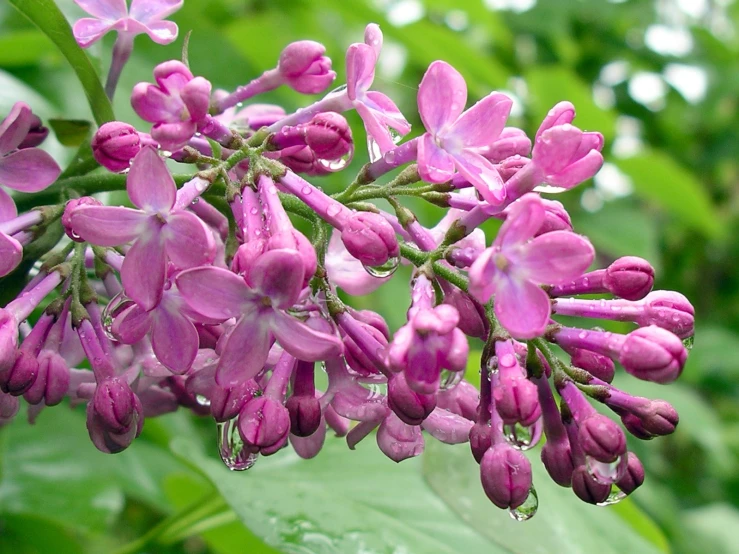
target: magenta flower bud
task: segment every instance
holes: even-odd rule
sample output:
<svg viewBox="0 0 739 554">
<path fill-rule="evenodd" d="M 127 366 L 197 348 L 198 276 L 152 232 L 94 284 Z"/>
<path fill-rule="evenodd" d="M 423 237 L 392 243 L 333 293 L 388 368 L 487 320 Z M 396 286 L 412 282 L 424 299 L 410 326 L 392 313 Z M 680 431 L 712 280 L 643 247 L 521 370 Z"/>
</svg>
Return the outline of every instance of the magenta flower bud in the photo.
<svg viewBox="0 0 739 554">
<path fill-rule="evenodd" d="M 478 390 L 468 382 L 463 380 L 457 386 L 437 393 L 437 407 L 461 416 L 472 421 L 476 420 L 477 408 L 479 402 L 478 395 Z"/>
<path fill-rule="evenodd" d="M 43 143 L 49 133 L 49 129 L 43 125 L 41 119 L 32 113 L 29 122 L 29 128 L 28 132 L 17 148 L 20 149 L 36 147 Z"/>
<path fill-rule="evenodd" d="M 457 327 L 466 335 L 483 339 L 487 337 L 489 325 L 485 316 L 484 307 L 476 300 L 468 294 L 455 287 L 450 287 L 451 290 L 445 293 L 443 302 L 456 308 L 459 315 L 459 321 Z"/>
<path fill-rule="evenodd" d="M 282 52 L 280 56 L 277 69 L 290 87 L 303 94 L 316 94 L 322 91 L 333 82 L 337 74 L 331 70 L 331 61 L 328 57 L 324 56 L 325 48 L 322 44 L 308 40 L 290 43 Z"/>
<path fill-rule="evenodd" d="M 538 236 L 555 231 L 573 231 L 571 219 L 561 202 L 544 199 L 541 200 L 545 208 L 545 214 L 543 222 L 536 234 Z"/>
<path fill-rule="evenodd" d="M 399 248 L 394 229 L 387 220 L 378 214 L 367 212 L 359 212 L 352 215 L 342 230 L 341 237 L 344 244 L 350 254 L 367 266 L 379 266 L 384 264 L 391 258 L 399 257 Z"/>
<path fill-rule="evenodd" d="M 92 402 L 97 416 L 109 432 L 119 434 L 124 433 L 130 426 L 134 418 L 137 406 L 141 408 L 140 404 L 137 400 L 133 391 L 126 381 L 119 377 L 110 377 L 97 384 Z"/>
<path fill-rule="evenodd" d="M 19 396 L 25 393 L 34 383 L 37 377 L 39 369 L 39 364 L 34 354 L 21 349 L 17 353 L 14 363 L 9 369 L 0 372 L 0 390 L 5 393 L 15 396 Z"/>
<path fill-rule="evenodd" d="M 574 348 L 570 348 L 566 350 L 571 356 L 571 361 L 573 365 L 587 371 L 592 375 L 608 383 L 612 381 L 615 374 L 615 366 L 612 360 L 606 356 L 584 349 Z"/>
<path fill-rule="evenodd" d="M 492 430 L 490 423 L 481 422 L 477 422 L 472 427 L 469 434 L 469 440 L 472 453 L 474 458 L 478 464 L 480 464 L 486 452 L 491 448 L 493 443 Z"/>
<path fill-rule="evenodd" d="M 626 412 L 621 415 L 622 423 L 628 432 L 632 434 L 635 437 L 641 440 L 652 440 L 655 436 L 644 428 L 642 421 L 639 417 L 631 413 Z"/>
<path fill-rule="evenodd" d="M 80 206 L 102 206 L 102 203 L 98 200 L 89 196 L 79 198 L 70 200 L 66 203 L 64 212 L 61 219 L 66 235 L 75 242 L 84 242 L 84 239 L 75 233 L 71 220 L 74 210 Z"/>
<path fill-rule="evenodd" d="M 605 463 L 611 463 L 615 461 L 626 453 L 626 438 L 621 428 L 612 420 L 602 414 L 593 414 L 578 423 L 579 431 L 578 437 L 580 445 L 584 453 L 598 461 Z"/>
<path fill-rule="evenodd" d="M 240 435 L 245 443 L 250 446 L 258 447 L 263 454 L 272 454 L 281 448 L 287 440 L 290 428 L 290 417 L 287 409 L 277 400 L 268 396 L 261 396 L 249 400 L 240 410 L 238 426 Z"/>
<path fill-rule="evenodd" d="M 671 434 L 674 432 L 679 422 L 679 416 L 676 410 L 667 402 L 663 400 L 652 400 L 647 410 L 647 414 L 638 416 L 644 430 L 648 433 L 655 436 L 663 436 Z"/>
<path fill-rule="evenodd" d="M 606 289 L 616 296 L 628 300 L 638 300 L 644 298 L 652 289 L 654 281 L 654 270 L 648 261 L 638 257 L 628 256 L 617 259 L 605 271 L 603 282 Z"/>
<path fill-rule="evenodd" d="M 130 163 L 141 148 L 141 140 L 135 128 L 129 124 L 118 121 L 113 121 L 104 124 L 98 129 L 93 138 L 91 145 L 94 158 L 101 165 L 110 171 L 116 173 L 130 168 Z"/>
<path fill-rule="evenodd" d="M 258 385 L 252 378 L 230 387 L 223 387 L 217 384 L 213 386 L 208 397 L 210 401 L 210 411 L 216 422 L 225 422 L 230 420 L 237 416 L 246 402 L 252 399 L 259 389 Z"/>
<path fill-rule="evenodd" d="M 307 238 L 299 231 L 295 229 L 291 229 L 275 233 L 268 239 L 265 247 L 265 251 L 280 249 L 294 250 L 299 254 L 302 260 L 304 269 L 304 285 L 308 283 L 315 273 L 317 268 L 317 258 L 315 250 L 313 246 Z"/>
<path fill-rule="evenodd" d="M 231 270 L 236 273 L 244 276 L 246 281 L 250 283 L 250 278 L 249 274 L 252 267 L 256 261 L 267 249 L 267 239 L 263 238 L 250 240 L 239 246 L 231 263 Z"/>
<path fill-rule="evenodd" d="M 513 127 L 505 127 L 501 132 L 498 138 L 486 147 L 481 148 L 480 153 L 486 158 L 494 163 L 499 163 L 514 156 L 527 156 L 531 150 L 531 141 L 523 130 Z"/>
<path fill-rule="evenodd" d="M 611 491 L 611 485 L 597 482 L 590 474 L 585 466 L 578 466 L 575 470 L 572 476 L 572 488 L 576 495 L 583 501 L 590 504 L 597 504 L 606 501 Z"/>
<path fill-rule="evenodd" d="M 321 422 L 321 409 L 319 401 L 315 396 L 311 397 L 303 395 L 292 395 L 286 403 L 290 418 L 290 433 L 298 437 L 308 437 L 317 431 Z"/>
<path fill-rule="evenodd" d="M 490 500 L 498 507 L 503 509 L 508 508 L 514 509 L 523 504 L 529 494 L 532 484 L 532 474 L 530 462 L 523 453 L 504 443 L 498 443 L 485 453 L 480 464 L 481 480 L 483 489 Z"/>
<path fill-rule="evenodd" d="M 679 377 L 687 359 L 687 351 L 679 338 L 672 333 L 654 325 L 634 330 L 625 337 L 619 356 L 619 361 L 626 371 L 637 378 L 658 383 L 670 383 Z"/>
<path fill-rule="evenodd" d="M 636 489 L 643 484 L 645 477 L 644 467 L 636 455 L 632 452 L 628 452 L 628 460 L 626 472 L 622 478 L 617 481 L 617 486 L 624 494 L 629 495 Z"/>
<path fill-rule="evenodd" d="M 402 421 L 410 425 L 419 425 L 433 411 L 436 406 L 436 396 L 433 394 L 420 394 L 412 390 L 407 383 L 405 373 L 397 373 L 388 381 L 388 405 Z"/>
<path fill-rule="evenodd" d="M 420 427 L 406 424 L 393 413 L 391 411 L 383 420 L 378 429 L 376 439 L 380 450 L 389 458 L 397 463 L 409 458 L 420 455 L 424 449 L 424 441 L 422 432 Z"/>
<path fill-rule="evenodd" d="M 43 350 L 38 357 L 39 368 L 37 377 L 34 383 L 24 394 L 25 400 L 31 404 L 38 404 L 43 402 L 48 406 L 54 406 L 62 401 L 68 390 L 70 382 L 70 371 L 64 358 L 56 352 L 48 350 Z"/>
<path fill-rule="evenodd" d="M 13 313 L 0 307 L 0 373 L 10 370 L 15 362 L 18 350 L 18 325 Z"/>
<path fill-rule="evenodd" d="M 354 148 L 351 129 L 343 116 L 334 112 L 322 112 L 314 116 L 310 122 L 291 127 L 285 127 L 269 139 L 275 150 L 282 150 L 298 146 L 307 146 L 315 155 L 318 160 L 334 161 L 352 153 Z"/>
<path fill-rule="evenodd" d="M 87 410 L 87 426 L 89 435 L 95 447 L 99 450 L 105 453 L 117 453 L 126 449 L 141 432 L 144 418 L 143 408 L 139 399 L 135 394 L 131 393 L 133 398 L 132 415 L 130 423 L 119 432 L 115 432 L 108 427 L 106 421 L 96 409 L 94 401 L 88 403 Z"/>
<path fill-rule="evenodd" d="M 352 313 L 353 317 L 359 321 L 371 326 L 380 331 L 385 338 L 389 340 L 390 334 L 390 330 L 384 318 L 379 314 L 371 310 L 353 310 Z"/>
<path fill-rule="evenodd" d="M 565 487 L 571 487 L 574 469 L 574 463 L 569 441 L 564 440 L 553 442 L 548 440 L 542 448 L 541 455 L 542 462 L 553 481 L 559 485 Z"/>
<path fill-rule="evenodd" d="M 645 310 L 641 315 L 635 319 L 636 323 L 643 327 L 650 325 L 656 325 L 673 333 L 681 339 L 688 338 L 694 334 L 694 308 L 685 296 L 677 292 L 660 290 L 649 293 L 643 300 Z"/>
<path fill-rule="evenodd" d="M 519 423 L 525 427 L 531 426 L 541 415 L 541 409 L 538 398 L 538 394 L 536 385 L 524 377 L 524 370 L 519 364 L 515 354 L 515 350 L 512 341 L 496 342 L 496 353 L 498 357 L 499 372 L 497 378 L 498 382 L 493 384 L 493 397 L 495 401 L 495 408 L 505 424 Z"/>
<path fill-rule="evenodd" d="M 362 376 L 376 375 L 379 369 L 364 349 L 360 347 L 352 337 L 345 335 L 343 339 L 345 351 L 345 357 L 347 364 L 351 370 Z M 381 347 L 384 350 L 388 345 L 387 334 L 373 326 L 360 322 L 359 324 L 364 332 L 368 333 Z"/>
</svg>

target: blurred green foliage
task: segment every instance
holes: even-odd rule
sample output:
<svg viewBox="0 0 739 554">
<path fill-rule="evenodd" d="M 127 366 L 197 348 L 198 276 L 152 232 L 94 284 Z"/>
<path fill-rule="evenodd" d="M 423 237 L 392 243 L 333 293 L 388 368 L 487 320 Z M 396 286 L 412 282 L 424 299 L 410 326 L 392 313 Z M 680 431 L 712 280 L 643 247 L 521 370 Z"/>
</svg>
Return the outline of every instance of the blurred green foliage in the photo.
<svg viewBox="0 0 739 554">
<path fill-rule="evenodd" d="M 558 197 L 570 211 L 576 229 L 589 236 L 598 249 L 600 266 L 626 253 L 649 258 L 658 270 L 656 287 L 680 290 L 696 305 L 696 343 L 681 381 L 665 388 L 621 378 L 623 388 L 636 394 L 669 400 L 682 418 L 675 436 L 630 445 L 644 462 L 648 480 L 632 499 L 614 508 L 587 507 L 537 473 L 541 507 L 532 523 L 516 523 L 481 499 L 476 474 L 464 447 L 430 446 L 424 458 L 394 466 L 367 443 L 350 453 L 338 439 L 330 439 L 318 459 L 301 463 L 287 452 L 263 461 L 246 474 L 231 474 L 217 464 L 213 424 L 180 413 L 147 422 L 144 434 L 126 453 L 110 457 L 97 453 L 86 438 L 83 414 L 63 408 L 41 414 L 35 427 L 20 420 L 0 432 L 0 553 L 155 552 L 159 553 L 366 552 L 525 552 L 557 550 L 572 552 L 739 552 L 733 532 L 739 523 L 739 241 L 739 34 L 739 3 L 728 0 L 455 0 L 188 0 L 175 17 L 182 35 L 192 29 L 189 53 L 191 68 L 221 88 L 234 88 L 272 66 L 284 44 L 309 38 L 325 43 L 342 83 L 344 48 L 361 39 L 366 22 L 380 23 L 387 39 L 374 86 L 393 97 L 417 130 L 422 129 L 415 107 L 416 86 L 429 62 L 442 58 L 456 67 L 468 81 L 471 102 L 496 88 L 515 95 L 513 123 L 532 133 L 547 110 L 559 100 L 571 100 L 578 110 L 577 125 L 606 135 L 606 165 L 594 183 Z M 77 77 L 66 60 L 71 58 L 93 97 L 98 93 L 76 51 L 63 52 L 8 3 L 0 3 L 0 115 L 21 98 L 44 118 L 94 120 Z M 150 80 L 155 63 L 180 56 L 182 41 L 163 48 L 139 37 L 113 106 L 117 118 L 142 125 L 129 106 L 126 92 L 138 81 Z M 395 329 L 403 322 L 409 291 L 400 277 L 356 304 L 380 311 Z M 340 190 L 365 160 L 361 146 L 350 170 L 319 181 L 328 190 Z M 98 74 L 107 71 L 113 36 L 87 51 Z M 285 89 L 264 97 L 291 110 L 311 101 Z M 439 221 L 440 209 L 415 203 L 411 205 L 425 225 Z M 74 153 L 52 137 L 46 147 L 61 161 L 69 161 Z M 83 15 L 71 0 L 58 0 L 57 5 L 70 21 Z M 357 141 L 364 137 L 359 119 L 349 114 Z"/>
</svg>

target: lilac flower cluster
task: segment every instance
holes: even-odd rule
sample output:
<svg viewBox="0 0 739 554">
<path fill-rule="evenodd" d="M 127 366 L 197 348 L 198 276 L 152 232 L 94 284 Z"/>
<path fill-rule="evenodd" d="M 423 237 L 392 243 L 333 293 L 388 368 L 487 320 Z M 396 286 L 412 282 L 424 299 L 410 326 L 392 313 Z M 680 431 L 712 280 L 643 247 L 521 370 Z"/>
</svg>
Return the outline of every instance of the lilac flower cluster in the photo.
<svg viewBox="0 0 739 554">
<path fill-rule="evenodd" d="M 95 175 L 75 174 L 66 178 L 67 201 L 16 215 L 12 198 L 0 190 L 3 276 L 19 264 L 23 249 L 60 220 L 68 239 L 51 246 L 21 293 L 0 312 L 0 423 L 11 420 L 23 396 L 30 417 L 65 398 L 87 405 L 87 428 L 97 449 L 113 453 L 126 449 L 141 431 L 145 419 L 182 408 L 216 419 L 221 458 L 230 469 L 242 470 L 289 445 L 304 459 L 319 454 L 329 427 L 353 449 L 374 431 L 380 451 L 396 462 L 421 454 L 428 436 L 449 444 L 469 442 L 486 496 L 517 519 L 532 517 L 537 503 L 529 458 L 522 453 L 546 436 L 540 458 L 553 480 L 590 504 L 615 503 L 643 483 L 644 469 L 627 445 L 623 427 L 591 406 L 588 397 L 612 410 L 630 433 L 643 440 L 674 432 L 679 416 L 667 402 L 635 397 L 611 385 L 617 362 L 634 377 L 663 384 L 676 380 L 684 366 L 694 321 L 692 305 L 678 292 L 651 291 L 655 274 L 647 261 L 629 256 L 592 271 L 595 252 L 587 238 L 575 233 L 562 204 L 539 196 L 539 187 L 570 189 L 591 178 L 602 165 L 603 136 L 574 127 L 575 108 L 566 100 L 553 107 L 531 141 L 521 129 L 506 126 L 512 101 L 495 91 L 466 110 L 467 90 L 461 74 L 442 60 L 431 64 L 419 85 L 418 108 L 426 132 L 398 144 L 411 128 L 391 98 L 371 89 L 383 38 L 378 26 L 370 24 L 363 43 L 352 44 L 346 53 L 347 83 L 293 114 L 276 105 L 242 103 L 282 84 L 311 95 L 326 89 L 336 78 L 322 45 L 306 40 L 287 46 L 275 68 L 232 92 L 217 90 L 178 60 L 154 68 L 154 83 L 138 83 L 130 96 L 135 111 L 153 127 L 146 133 L 118 120 L 101 125 L 91 142 L 95 159 L 110 172 L 118 172 L 133 207 L 107 206 L 84 192 Z M 25 192 L 39 191 L 59 177 L 59 167 L 35 146 L 43 137 L 38 119 L 20 102 L 0 126 L 0 183 Z M 112 29 L 129 42 L 142 31 L 161 43 L 176 35 L 176 27 L 160 20 L 182 2 L 133 2 L 128 16 L 123 1 L 77 1 L 100 21 L 74 25 L 81 47 Z M 337 294 L 366 295 L 390 279 L 402 259 L 413 265 L 407 323 L 393 333 L 379 313 L 351 308 Z M 354 108 L 365 124 L 371 159 L 343 191 L 330 196 L 304 178 L 344 170 L 356 147 L 343 113 Z M 628 335 L 560 325 L 555 314 L 635 323 Z M 438 226 L 426 229 L 400 200 L 412 196 L 448 208 Z M 479 391 L 463 379 L 471 342 L 483 348 Z M 504 220 L 490 247 L 479 226 L 491 217 Z M 170 174 L 167 157 L 194 168 L 184 176 Z M 313 226 L 310 238 L 298 231 L 290 217 L 304 218 Z M 392 214 L 368 201 L 388 200 Z M 35 311 L 40 314 L 32 327 L 26 319 Z M 403 167 L 381 185 L 376 180 Z"/>
</svg>

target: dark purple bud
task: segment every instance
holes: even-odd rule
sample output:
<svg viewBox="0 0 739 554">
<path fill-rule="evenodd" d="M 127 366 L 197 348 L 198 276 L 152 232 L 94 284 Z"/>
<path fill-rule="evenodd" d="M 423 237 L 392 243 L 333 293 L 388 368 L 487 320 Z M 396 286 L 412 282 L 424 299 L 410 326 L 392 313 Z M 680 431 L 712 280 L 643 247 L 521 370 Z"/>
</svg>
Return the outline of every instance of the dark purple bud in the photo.
<svg viewBox="0 0 739 554">
<path fill-rule="evenodd" d="M 259 447 L 261 452 L 266 455 L 274 453 L 286 443 L 290 427 L 290 418 L 287 408 L 280 402 L 268 396 L 262 396 L 251 399 L 243 406 L 239 415 L 239 432 L 246 445 Z"/>
<path fill-rule="evenodd" d="M 216 422 L 224 422 L 232 419 L 237 416 L 246 402 L 252 399 L 259 388 L 257 384 L 253 379 L 249 379 L 231 387 L 223 387 L 217 384 L 212 387 L 209 397 L 210 401 L 210 410 Z"/>
<path fill-rule="evenodd" d="M 529 494 L 532 484 L 532 475 L 530 462 L 522 452 L 504 443 L 499 443 L 488 450 L 484 455 L 480 464 L 481 480 L 483 489 L 490 500 L 498 507 L 503 509 L 508 508 L 514 509 L 523 504 Z"/>
<path fill-rule="evenodd" d="M 685 296 L 677 292 L 661 290 L 649 293 L 644 299 L 645 307 L 643 314 L 634 320 L 641 326 L 656 325 L 673 333 L 682 339 L 688 338 L 694 334 L 694 308 Z"/>
<path fill-rule="evenodd" d="M 137 131 L 132 125 L 118 121 L 112 121 L 102 125 L 94 135 L 91 145 L 95 160 L 101 165 L 110 171 L 116 173 L 129 169 L 131 160 L 137 155 L 141 148 L 141 140 Z"/>
<path fill-rule="evenodd" d="M 41 120 L 34 114 L 32 114 L 30 120 L 30 127 L 26 136 L 18 146 L 18 149 L 30 148 L 39 146 L 45 140 L 49 133 L 49 129 L 43 125 Z"/>
<path fill-rule="evenodd" d="M 132 423 L 137 407 L 141 408 L 137 398 L 126 381 L 119 377 L 110 377 L 97 385 L 92 401 L 96 415 L 107 430 L 116 434 L 125 433 Z"/>
<path fill-rule="evenodd" d="M 34 383 L 37 377 L 39 369 L 39 364 L 34 354 L 21 349 L 17 351 L 17 355 L 14 364 L 8 369 L 4 371 L 0 371 L 0 390 L 5 393 L 15 396 L 19 396 L 25 393 Z"/>
<path fill-rule="evenodd" d="M 491 447 L 493 442 L 492 437 L 492 428 L 489 423 L 477 422 L 470 430 L 469 438 L 471 450 L 474 458 L 480 465 L 485 454 Z"/>
<path fill-rule="evenodd" d="M 143 409 L 137 396 L 133 395 L 134 401 L 132 411 L 133 416 L 129 425 L 119 433 L 114 432 L 108 428 L 105 422 L 97 411 L 93 402 L 88 403 L 87 410 L 87 426 L 89 435 L 95 447 L 99 450 L 105 453 L 118 453 L 126 449 L 141 432 L 143 425 Z"/>
<path fill-rule="evenodd" d="M 424 449 L 424 442 L 423 435 L 419 426 L 408 425 L 402 421 L 391 412 L 383 420 L 378 429 L 376 438 L 378 446 L 383 453 L 392 460 L 398 463 L 406 459 L 420 455 Z"/>
<path fill-rule="evenodd" d="M 43 402 L 48 406 L 54 406 L 62 401 L 68 390 L 70 382 L 70 371 L 64 358 L 56 352 L 45 350 L 40 353 L 38 358 L 39 368 L 37 377 L 33 385 L 25 392 L 24 396 L 25 400 L 31 404 L 38 404 Z"/>
<path fill-rule="evenodd" d="M 66 204 L 64 212 L 61 219 L 66 235 L 75 242 L 84 242 L 84 239 L 75 233 L 71 221 L 71 217 L 74 210 L 79 206 L 102 206 L 102 203 L 98 200 L 89 196 L 69 200 Z"/>
<path fill-rule="evenodd" d="M 421 394 L 417 393 L 410 388 L 408 384 L 404 373 L 397 373 L 388 381 L 388 405 L 399 418 L 409 425 L 418 425 L 433 411 L 436 406 L 436 394 Z"/>
<path fill-rule="evenodd" d="M 379 266 L 387 262 L 391 258 L 399 257 L 399 248 L 394 229 L 387 220 L 378 214 L 367 212 L 358 212 L 351 217 L 342 230 L 341 237 L 344 244 L 350 254 L 367 266 Z"/>
<path fill-rule="evenodd" d="M 292 43 L 285 47 L 280 56 L 277 69 L 290 87 L 299 92 L 306 94 L 315 94 L 324 90 L 336 78 L 336 73 L 331 70 L 331 61 L 328 57 L 324 56 L 325 48 L 322 44 L 313 41 L 305 40 Z"/>
<path fill-rule="evenodd" d="M 566 349 L 571 356 L 571 361 L 574 366 L 581 368 L 587 371 L 592 375 L 603 381 L 608 383 L 612 382 L 615 372 L 615 363 L 608 357 L 589 350 L 576 348 Z"/>
<path fill-rule="evenodd" d="M 645 477 L 645 472 L 643 466 L 638 458 L 633 452 L 628 452 L 628 459 L 627 468 L 623 477 L 617 481 L 617 485 L 621 491 L 627 495 L 632 493 L 636 489 L 643 484 Z"/>
<path fill-rule="evenodd" d="M 321 421 L 321 409 L 320 404 L 317 398 L 303 395 L 294 395 L 287 399 L 286 406 L 288 410 L 290 418 L 290 432 L 297 437 L 307 437 L 316 432 L 320 425 Z"/>
<path fill-rule="evenodd" d="M 541 455 L 541 459 L 545 468 L 553 481 L 559 485 L 565 487 L 570 487 L 572 483 L 572 478 L 574 470 L 574 463 L 569 442 L 566 438 L 564 440 L 554 441 L 547 441 L 542 448 Z"/>
<path fill-rule="evenodd" d="M 529 427 L 540 417 L 541 413 L 536 386 L 522 375 L 513 375 L 501 372 L 499 383 L 494 387 L 493 394 L 495 401 L 495 408 L 505 424 L 519 423 L 525 427 Z"/>
<path fill-rule="evenodd" d="M 607 268 L 603 280 L 604 286 L 614 295 L 627 300 L 638 300 L 644 298 L 652 289 L 654 281 L 654 270 L 648 261 L 638 257 L 628 256 L 617 259 Z"/>
<path fill-rule="evenodd" d="M 343 337 L 344 347 L 344 355 L 349 368 L 361 376 L 374 375 L 378 373 L 378 368 L 366 351 L 360 347 L 352 337 L 346 335 Z M 359 321 L 359 326 L 364 332 L 368 333 L 383 350 L 387 348 L 388 344 L 387 334 L 380 329 L 369 324 Z"/>
<path fill-rule="evenodd" d="M 606 501 L 611 491 L 611 485 L 599 483 L 592 477 L 585 466 L 579 466 L 574 471 L 572 477 L 572 488 L 576 495 L 582 500 L 590 504 L 597 504 Z"/>
<path fill-rule="evenodd" d="M 389 328 L 384 318 L 379 314 L 371 310 L 352 310 L 352 316 L 359 321 L 375 328 L 381 332 L 385 339 L 389 340 L 390 334 Z"/>
<path fill-rule="evenodd" d="M 644 428 L 642 420 L 637 416 L 631 413 L 624 413 L 621 417 L 622 423 L 629 433 L 641 440 L 652 440 L 655 436 Z"/>
<path fill-rule="evenodd" d="M 585 454 L 603 463 L 610 463 L 615 461 L 626 453 L 626 440 L 622 429 L 612 420 L 602 414 L 593 414 L 579 423 L 579 442 Z"/>
<path fill-rule="evenodd" d="M 668 435 L 674 432 L 679 421 L 679 416 L 676 410 L 667 402 L 663 400 L 652 400 L 647 414 L 640 417 L 642 426 L 647 433 L 657 436 L 663 436 Z"/>
<path fill-rule="evenodd" d="M 619 361 L 627 372 L 640 379 L 664 384 L 672 382 L 679 377 L 687 359 L 687 351 L 679 338 L 671 332 L 653 325 L 630 332 L 626 337 L 619 354 Z"/>
<path fill-rule="evenodd" d="M 451 287 L 450 291 L 445 293 L 443 302 L 456 308 L 459 314 L 459 323 L 457 325 L 462 332 L 469 336 L 484 339 L 487 337 L 489 325 L 486 318 L 483 306 L 476 300 L 468 294 L 455 287 Z"/>
</svg>

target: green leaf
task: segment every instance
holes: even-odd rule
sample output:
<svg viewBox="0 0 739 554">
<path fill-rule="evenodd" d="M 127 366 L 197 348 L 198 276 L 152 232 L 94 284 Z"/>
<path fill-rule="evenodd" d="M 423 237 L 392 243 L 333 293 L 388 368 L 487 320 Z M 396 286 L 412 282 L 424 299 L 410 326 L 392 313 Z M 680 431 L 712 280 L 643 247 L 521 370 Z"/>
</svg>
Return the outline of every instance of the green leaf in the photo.
<svg viewBox="0 0 739 554">
<path fill-rule="evenodd" d="M 729 504 L 712 504 L 707 506 L 684 512 L 682 518 L 683 525 L 682 530 L 683 538 L 681 551 L 687 554 L 703 554 L 709 552 L 713 554 L 731 554 L 736 552 L 737 543 L 736 536 L 736 530 L 739 526 L 739 510 Z"/>
<path fill-rule="evenodd" d="M 6 515 L 0 515 L 0 554 L 43 554 L 52 552 L 56 554 L 82 554 L 85 550 L 73 532 L 44 518 L 29 514 L 23 515 Z"/>
<path fill-rule="evenodd" d="M 538 450 L 531 456 L 534 481 L 539 501 L 539 508 L 535 517 L 524 523 L 515 521 L 505 512 L 492 505 L 481 488 L 478 466 L 470 454 L 468 445 L 449 446 L 430 440 L 423 457 L 425 477 L 436 492 L 467 524 L 509 552 L 566 552 L 570 554 L 621 554 L 625 552 L 637 552 L 641 554 L 653 554 L 664 551 L 664 538 L 660 536 L 656 544 L 647 540 L 611 509 L 583 504 L 569 489 L 560 487 L 553 482 L 537 458 Z"/>
<path fill-rule="evenodd" d="M 170 506 L 162 487 L 165 476 L 179 472 L 192 473 L 167 451 L 140 440 L 125 452 L 112 456 L 97 451 L 91 443 L 87 434 L 83 410 L 72 411 L 61 406 L 41 413 L 33 427 L 20 417 L 0 433 L 0 514 L 34 514 L 67 527 L 87 532 L 101 531 L 114 520 L 123 508 L 125 496 L 130 496 L 162 511 L 170 510 Z"/>
<path fill-rule="evenodd" d="M 56 54 L 56 49 L 53 44 L 46 35 L 36 30 L 19 30 L 8 34 L 0 38 L 0 66 L 9 67 L 24 66 L 39 63 L 42 59 Z"/>
<path fill-rule="evenodd" d="M 666 154 L 658 151 L 648 150 L 638 155 L 618 160 L 615 164 L 632 179 L 636 194 L 648 200 L 654 201 L 657 205 L 679 218 L 685 225 L 710 237 L 718 237 L 724 232 L 719 215 L 710 198 L 706 188 L 686 167 L 682 167 Z"/>
<path fill-rule="evenodd" d="M 108 121 L 115 119 L 112 108 L 98 77 L 89 59 L 77 44 L 72 34 L 71 27 L 60 10 L 52 0 L 9 0 L 12 5 L 30 20 L 55 43 L 61 52 L 69 62 L 76 73 L 83 87 L 92 111 L 95 121 L 100 125 Z"/>
<path fill-rule="evenodd" d="M 189 440 L 179 437 L 173 441 L 172 448 L 181 458 L 197 466 L 212 482 L 250 530 L 268 544 L 284 552 L 322 554 L 405 552 L 416 554 L 456 554 L 460 552 L 501 553 L 509 551 L 487 540 L 460 520 L 429 488 L 421 476 L 421 462 L 418 458 L 396 465 L 382 454 L 374 444 L 359 445 L 359 451 L 350 451 L 342 439 L 329 438 L 317 459 L 305 460 L 286 450 L 272 457 L 260 459 L 254 468 L 245 473 L 229 472 L 219 460 L 208 456 Z"/>
<path fill-rule="evenodd" d="M 74 147 L 79 147 L 85 140 L 90 132 L 91 124 L 89 121 L 81 120 L 55 119 L 48 119 L 49 126 L 51 126 L 59 142 L 65 146 Z"/>
</svg>

